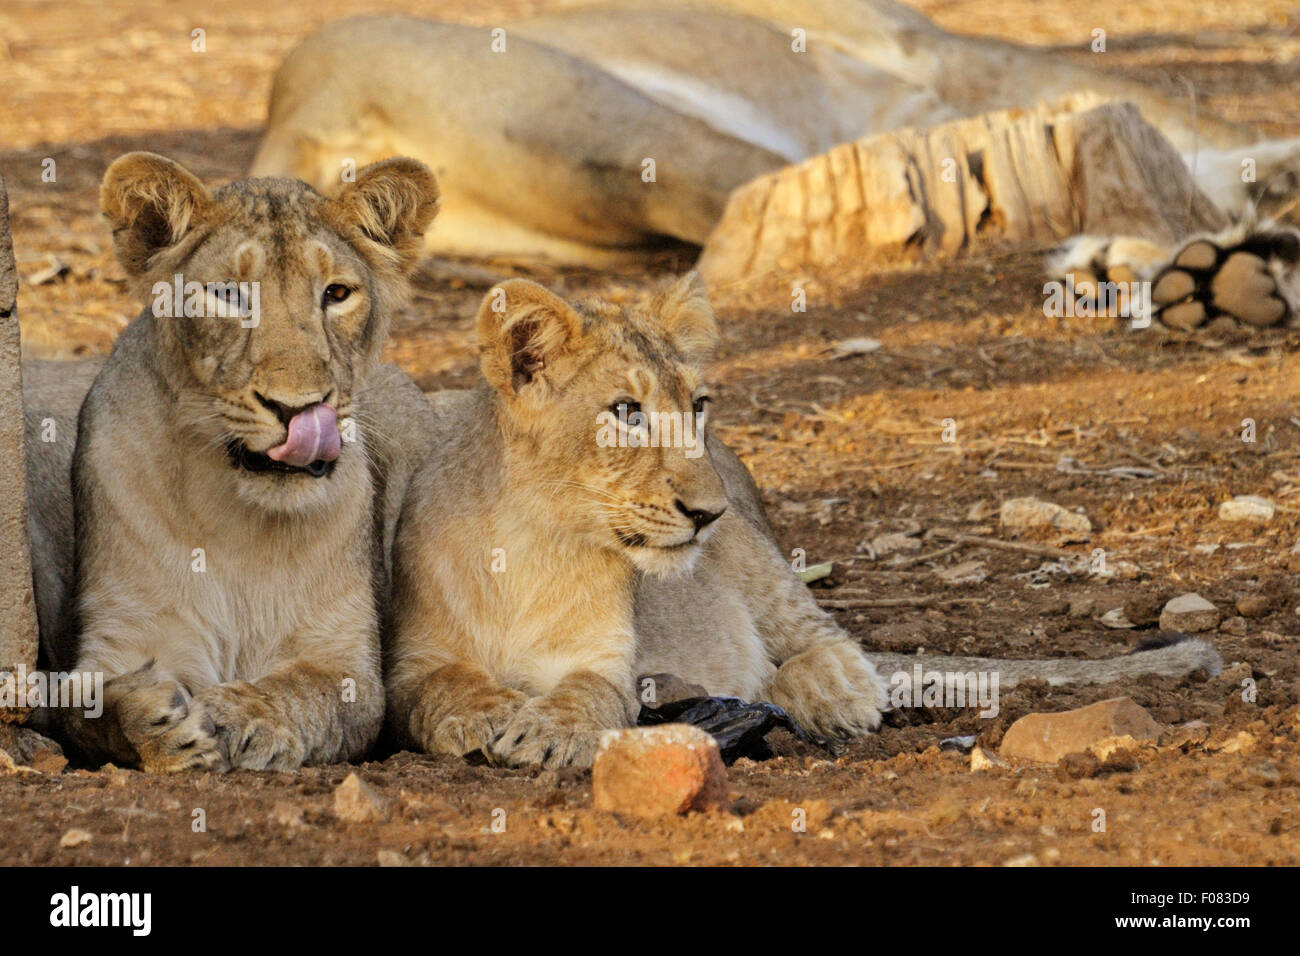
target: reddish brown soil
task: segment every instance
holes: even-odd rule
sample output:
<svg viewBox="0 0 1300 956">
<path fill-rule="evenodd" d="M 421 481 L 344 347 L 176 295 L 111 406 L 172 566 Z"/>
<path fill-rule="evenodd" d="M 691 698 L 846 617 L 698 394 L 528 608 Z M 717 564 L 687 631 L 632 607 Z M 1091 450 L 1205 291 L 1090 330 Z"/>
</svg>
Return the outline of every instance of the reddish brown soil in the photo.
<svg viewBox="0 0 1300 956">
<path fill-rule="evenodd" d="M 1242 667 L 1219 679 L 1148 679 L 1049 694 L 1041 685 L 1003 692 L 999 717 L 984 721 L 970 711 L 903 711 L 836 760 L 781 736 L 777 759 L 730 768 L 736 811 L 646 823 L 592 810 L 588 772 L 510 771 L 403 753 L 362 766 L 158 779 L 117 769 L 0 776 L 1 863 L 826 863 L 1263 864 L 1300 862 L 1300 603 L 1292 551 L 1300 537 L 1300 419 L 1296 410 L 1297 337 L 1280 333 L 1243 342 L 1180 341 L 1041 316 L 1041 260 L 1023 255 L 877 276 L 848 302 L 811 301 L 805 314 L 718 302 L 726 341 L 716 368 L 719 430 L 755 471 L 783 546 L 836 566 L 819 594 L 853 586 L 883 597 L 976 597 L 978 605 L 836 611 L 843 625 L 869 645 L 884 650 L 1019 656 L 1122 654 L 1154 630 L 1154 614 L 1170 596 L 1196 590 L 1233 618 L 1235 600 L 1260 593 L 1270 599 L 1268 614 L 1210 635 L 1227 663 L 1244 662 L 1257 685 L 1256 701 L 1242 700 Z M 237 177 L 251 157 L 273 68 L 292 43 L 316 25 L 364 6 L 499 23 L 528 3 L 192 3 L 59 3 L 11 3 L 0 15 L 0 112 L 7 120 L 0 168 L 9 183 L 21 272 L 30 277 L 53 255 L 70 267 L 62 278 L 22 289 L 23 331 L 32 355 L 103 353 L 132 310 L 96 208 L 96 182 L 118 152 L 145 147 L 172 155 L 215 182 Z M 1300 26 L 1285 2 L 1128 4 L 1014 0 L 990 16 L 985 3 L 920 3 L 946 26 L 1050 45 L 1078 61 L 1094 24 L 1108 28 L 1110 52 L 1093 62 L 1159 83 L 1193 81 L 1204 107 L 1279 134 L 1300 135 L 1300 102 L 1294 97 Z M 974 733 L 992 750 L 1016 716 L 1129 694 L 1166 725 L 1205 720 L 1211 732 L 1126 760 L 970 772 L 968 757 L 938 750 L 941 738 Z M 1101 548 L 1121 573 L 1108 582 L 1077 575 L 1039 587 L 1015 576 L 1043 564 L 1040 557 L 972 548 L 899 570 L 858 546 L 884 532 L 919 529 L 933 551 L 946 530 L 997 536 L 996 503 L 1034 494 L 1088 514 L 1096 530 L 1075 552 Z M 484 285 L 464 264 L 429 264 L 389 350 L 426 388 L 465 383 L 474 373 L 469 318 Z M 617 274 L 571 273 L 544 277 L 562 292 L 632 296 L 690 265 L 684 252 Z M 390 822 L 346 825 L 333 816 L 331 790 L 353 768 L 392 803 Z M 1216 506 L 1235 494 L 1265 494 L 1281 506 L 1269 524 L 1221 523 Z M 1156 467 L 1156 478 L 1130 479 L 1057 471 L 1062 455 L 1092 467 Z M 985 561 L 988 580 L 949 587 L 934 572 L 969 559 Z M 858 335 L 878 338 L 884 346 L 867 357 L 832 359 L 828 345 Z M 1123 605 L 1140 628 L 1117 632 L 1099 624 L 1100 613 Z M 206 28 L 209 53 L 190 53 L 190 30 Z M 40 182 L 43 158 L 57 160 L 57 183 Z M 61 849 L 62 836 L 83 829 L 91 840 Z M 957 443 L 939 440 L 944 418 L 956 422 Z M 1256 422 L 1257 442 L 1240 440 L 1245 418 Z M 806 811 L 806 833 L 792 831 L 795 808 Z M 1106 832 L 1093 831 L 1096 809 L 1106 811 Z M 204 810 L 206 832 L 194 832 L 195 809 Z"/>
</svg>

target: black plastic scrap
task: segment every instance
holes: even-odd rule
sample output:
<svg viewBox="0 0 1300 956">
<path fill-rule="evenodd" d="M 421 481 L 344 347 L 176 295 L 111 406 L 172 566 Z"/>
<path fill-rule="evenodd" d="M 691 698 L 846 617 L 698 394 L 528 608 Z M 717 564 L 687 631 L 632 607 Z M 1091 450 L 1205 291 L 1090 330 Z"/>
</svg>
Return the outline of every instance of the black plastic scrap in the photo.
<svg viewBox="0 0 1300 956">
<path fill-rule="evenodd" d="M 765 738 L 773 729 L 784 728 L 800 740 L 823 748 L 833 753 L 841 752 L 843 745 L 805 731 L 779 706 L 766 702 L 749 703 L 737 697 L 692 697 L 666 703 L 656 708 L 642 707 L 638 720 L 640 726 L 651 726 L 669 723 L 684 723 L 693 725 L 711 734 L 718 744 L 724 763 L 729 764 L 742 757 L 758 760 L 771 758 L 772 751 Z"/>
</svg>

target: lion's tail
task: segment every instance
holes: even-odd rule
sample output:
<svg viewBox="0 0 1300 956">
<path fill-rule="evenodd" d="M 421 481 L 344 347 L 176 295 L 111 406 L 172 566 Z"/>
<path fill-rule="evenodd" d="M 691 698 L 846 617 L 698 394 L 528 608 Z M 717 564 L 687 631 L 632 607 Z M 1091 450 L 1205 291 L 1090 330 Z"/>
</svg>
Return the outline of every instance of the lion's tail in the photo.
<svg viewBox="0 0 1300 956">
<path fill-rule="evenodd" d="M 1146 675 L 1183 677 L 1197 670 L 1204 670 L 1213 677 L 1222 669 L 1222 659 L 1208 642 L 1180 636 L 1174 642 L 1158 647 L 1137 650 L 1124 656 L 1095 660 L 1063 658 L 1012 660 L 972 657 L 952 657 L 937 655 L 911 655 L 871 652 L 866 654 L 886 681 L 895 673 L 912 673 L 918 662 L 928 671 L 952 673 L 984 672 L 997 674 L 999 687 L 1008 688 L 1030 679 L 1044 680 L 1054 686 L 1070 684 L 1097 684 Z"/>
</svg>

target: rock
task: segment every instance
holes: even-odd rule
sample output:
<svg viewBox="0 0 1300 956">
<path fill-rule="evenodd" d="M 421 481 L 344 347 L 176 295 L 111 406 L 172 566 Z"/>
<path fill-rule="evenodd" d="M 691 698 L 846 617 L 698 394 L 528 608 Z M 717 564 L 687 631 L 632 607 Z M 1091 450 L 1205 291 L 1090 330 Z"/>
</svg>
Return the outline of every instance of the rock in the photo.
<svg viewBox="0 0 1300 956">
<path fill-rule="evenodd" d="M 1096 599 L 1090 595 L 1082 595 L 1071 598 L 1068 605 L 1067 617 L 1076 619 L 1092 617 L 1097 611 Z"/>
<path fill-rule="evenodd" d="M 841 340 L 835 343 L 832 348 L 831 357 L 837 359 L 853 356 L 869 354 L 880 349 L 882 344 L 879 340 L 864 337 Z"/>
<path fill-rule="evenodd" d="M 1127 734 L 1105 738 L 1090 745 L 1088 749 L 1088 753 L 1104 764 L 1109 763 L 1113 765 L 1116 761 L 1112 760 L 1113 757 L 1129 754 L 1135 755 L 1139 752 L 1145 750 L 1155 750 L 1155 745 L 1150 741 L 1138 741 L 1132 735 Z"/>
<path fill-rule="evenodd" d="M 6 464 L 0 471 L 0 672 L 35 669 L 37 661 L 37 628 L 27 527 L 24 421 L 21 391 L 20 333 L 17 309 L 18 280 L 10 234 L 7 194 L 0 178 L 0 460 Z M 23 722 L 28 714 L 25 709 L 0 708 L 0 722 Z"/>
<path fill-rule="evenodd" d="M 1255 594 L 1244 596 L 1236 601 L 1235 607 L 1237 611 L 1243 618 L 1252 619 L 1258 619 L 1268 614 L 1271 609 L 1271 600 L 1263 595 Z"/>
<path fill-rule="evenodd" d="M 1001 505 L 1000 520 L 1003 527 L 1018 530 L 1040 527 L 1050 527 L 1069 535 L 1089 535 L 1093 527 L 1087 517 L 1071 512 L 1056 504 L 1031 497 L 1006 499 Z"/>
<path fill-rule="evenodd" d="M 42 773 L 58 775 L 68 766 L 68 759 L 61 754 L 48 749 L 42 749 L 32 758 L 31 763 L 32 768 Z"/>
<path fill-rule="evenodd" d="M 1222 503 L 1219 508 L 1218 514 L 1219 520 L 1232 521 L 1251 521 L 1264 522 L 1271 521 L 1275 513 L 1275 504 L 1262 496 L 1244 495 Z"/>
<path fill-rule="evenodd" d="M 918 552 L 922 546 L 921 540 L 917 537 L 900 532 L 881 535 L 873 538 L 870 545 L 877 558 L 897 553 Z"/>
<path fill-rule="evenodd" d="M 93 841 L 93 835 L 84 830 L 74 828 L 65 832 L 60 839 L 59 844 L 60 848 L 74 848 L 89 843 Z"/>
<path fill-rule="evenodd" d="M 7 752 L 16 764 L 35 767 L 38 759 L 46 769 L 42 772 L 59 772 L 52 769 L 59 760 L 63 760 L 60 770 L 66 765 L 61 746 L 54 740 L 28 727 L 0 722 L 0 748 Z"/>
<path fill-rule="evenodd" d="M 390 811 L 386 801 L 369 785 L 359 778 L 356 773 L 350 773 L 334 792 L 334 814 L 341 821 L 358 823 L 375 822 L 385 822 L 389 817 Z"/>
<path fill-rule="evenodd" d="M 1198 594 L 1188 593 L 1172 599 L 1166 604 L 1160 616 L 1159 623 L 1161 629 L 1186 633 L 1193 633 L 1210 630 L 1217 628 L 1220 618 L 1220 613 L 1216 607 Z"/>
<path fill-rule="evenodd" d="M 693 726 L 682 724 L 667 724 L 657 727 L 619 729 L 605 732 L 592 768 L 592 787 L 595 809 L 651 817 L 685 813 L 692 810 L 725 809 L 730 805 L 726 773 L 717 745 L 711 735 Z"/>
<path fill-rule="evenodd" d="M 1161 610 L 1161 602 L 1156 596 L 1144 594 L 1130 598 L 1123 605 L 1124 616 L 1135 625 L 1141 627 L 1157 624 Z"/>
<path fill-rule="evenodd" d="M 988 577 L 988 572 L 983 561 L 975 560 L 969 560 L 936 572 L 936 576 L 945 583 L 951 586 L 983 583 Z"/>
<path fill-rule="evenodd" d="M 1087 751 L 1095 744 L 1108 739 L 1127 735 L 1135 741 L 1157 741 L 1164 729 L 1150 714 L 1131 699 L 1125 697 L 1111 699 L 1066 712 L 1029 714 L 1013 723 L 1004 736 L 999 752 L 1001 756 L 1053 763 L 1066 754 Z"/>
<path fill-rule="evenodd" d="M 1007 763 L 977 745 L 970 750 L 970 772 L 978 772 L 995 769 L 1006 768 Z"/>
<path fill-rule="evenodd" d="M 397 851 L 386 849 L 382 849 L 377 852 L 377 860 L 380 867 L 406 867 L 412 865 L 411 861 L 403 854 Z"/>
<path fill-rule="evenodd" d="M 1238 661 L 1226 667 L 1217 675 L 1216 680 L 1222 685 L 1234 688 L 1239 688 L 1244 680 L 1253 679 L 1253 669 L 1250 664 Z"/>
<path fill-rule="evenodd" d="M 1132 621 L 1128 620 L 1122 607 L 1117 607 L 1108 611 L 1100 618 L 1100 622 L 1103 626 L 1113 629 L 1130 629 L 1136 626 Z"/>
<path fill-rule="evenodd" d="M 1209 724 L 1199 719 L 1190 721 L 1173 727 L 1162 739 L 1162 745 L 1179 748 L 1189 748 L 1203 743 L 1208 739 L 1211 729 Z"/>
<path fill-rule="evenodd" d="M 1269 644 L 1283 644 L 1292 642 L 1296 639 L 1294 635 L 1285 635 L 1275 631 L 1269 630 L 1264 630 L 1255 635 L 1256 639 L 1262 643 Z"/>
<path fill-rule="evenodd" d="M 1252 734 L 1245 731 L 1239 731 L 1238 733 L 1215 746 L 1209 749 L 1215 749 L 1225 754 L 1241 753 L 1246 754 L 1252 753 L 1258 745 L 1258 739 Z"/>
<path fill-rule="evenodd" d="M 1232 636 L 1245 636 L 1248 631 L 1248 622 L 1244 617 L 1236 616 L 1226 618 L 1220 623 L 1219 628 L 1220 632 Z"/>
</svg>

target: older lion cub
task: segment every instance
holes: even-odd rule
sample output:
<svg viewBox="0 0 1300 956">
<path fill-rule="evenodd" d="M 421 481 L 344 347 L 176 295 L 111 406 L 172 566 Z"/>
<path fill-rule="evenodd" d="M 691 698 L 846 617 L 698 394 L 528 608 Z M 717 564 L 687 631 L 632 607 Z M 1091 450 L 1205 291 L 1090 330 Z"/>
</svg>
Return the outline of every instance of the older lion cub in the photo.
<svg viewBox="0 0 1300 956">
<path fill-rule="evenodd" d="M 120 261 L 150 305 L 124 331 L 81 408 L 72 479 L 76 527 L 74 620 L 47 644 L 49 654 L 106 677 L 104 717 L 68 717 L 70 737 L 88 754 L 163 772 L 194 767 L 286 768 L 359 756 L 374 742 L 383 714 L 376 584 L 384 574 L 383 541 L 405 489 L 404 461 L 421 447 L 429 408 L 408 378 L 377 363 L 394 302 L 401 296 L 439 202 L 434 174 L 414 160 L 392 160 L 364 168 L 331 199 L 288 179 L 245 180 L 211 192 L 186 169 L 160 156 L 133 152 L 110 165 L 100 193 Z M 32 446 L 34 494 L 57 497 L 62 468 L 52 446 Z M 37 558 L 58 565 L 58 554 Z"/>
<path fill-rule="evenodd" d="M 480 749 L 505 763 L 590 764 L 601 731 L 633 721 L 635 675 L 667 671 L 702 683 L 715 693 L 774 700 L 809 728 L 839 737 L 877 728 L 886 701 L 883 683 L 855 643 L 818 608 L 776 550 L 745 467 L 707 432 L 708 394 L 700 368 L 715 344 L 716 326 L 702 285 L 694 273 L 640 307 L 627 310 L 597 302 L 569 304 L 534 283 L 513 279 L 490 292 L 477 317 L 484 381 L 477 390 L 437 395 L 435 451 L 414 479 L 399 525 L 394 556 L 395 635 L 388 678 L 390 717 L 401 740 L 427 750 L 461 754 Z"/>
</svg>

